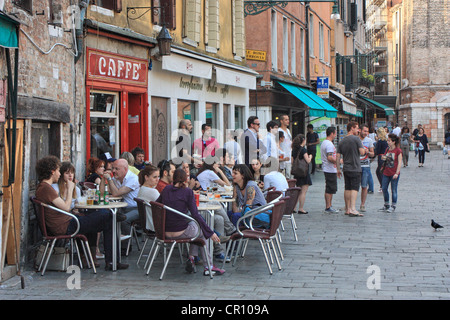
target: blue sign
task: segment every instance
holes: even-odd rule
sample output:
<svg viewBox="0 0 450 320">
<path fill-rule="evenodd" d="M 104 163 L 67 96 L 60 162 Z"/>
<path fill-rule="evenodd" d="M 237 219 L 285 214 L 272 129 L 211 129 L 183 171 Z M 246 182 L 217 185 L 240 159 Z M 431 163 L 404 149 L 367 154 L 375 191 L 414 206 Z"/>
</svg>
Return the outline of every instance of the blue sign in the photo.
<svg viewBox="0 0 450 320">
<path fill-rule="evenodd" d="M 317 77 L 317 94 L 319 97 L 328 99 L 329 97 L 329 78 L 327 77 Z"/>
</svg>

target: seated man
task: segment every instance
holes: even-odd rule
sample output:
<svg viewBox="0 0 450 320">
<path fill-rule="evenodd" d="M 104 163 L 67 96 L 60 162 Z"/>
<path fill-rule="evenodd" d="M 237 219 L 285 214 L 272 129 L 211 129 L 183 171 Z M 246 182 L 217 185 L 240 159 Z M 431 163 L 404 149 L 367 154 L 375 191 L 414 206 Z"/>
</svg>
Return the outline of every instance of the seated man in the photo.
<svg viewBox="0 0 450 320">
<path fill-rule="evenodd" d="M 156 187 L 156 188 L 160 194 L 167 185 L 172 184 L 173 180 L 173 175 L 175 171 L 176 167 L 175 166 L 171 160 L 162 160 L 158 165 L 159 170 L 160 168 L 160 179 Z"/>
<path fill-rule="evenodd" d="M 280 172 L 275 170 L 272 170 L 264 176 L 264 187 L 266 190 L 272 187 L 274 187 L 276 192 L 277 191 L 281 191 L 284 193 L 285 190 L 289 188 L 286 177 Z M 276 159 L 269 156 L 268 160 L 271 161 L 276 161 Z"/>
<path fill-rule="evenodd" d="M 145 162 L 145 150 L 139 147 L 135 147 L 131 152 L 134 158 L 134 167 L 138 169 L 139 171 L 143 169 L 145 166 L 150 164 L 149 162 Z"/>
<path fill-rule="evenodd" d="M 137 197 L 140 187 L 139 181 L 137 175 L 128 170 L 128 162 L 124 159 L 118 159 L 113 163 L 112 170 L 112 175 L 108 172 L 104 172 L 104 178 L 106 178 L 108 186 L 109 194 L 114 197 L 122 197 L 124 201 L 129 205 L 121 210 L 121 212 L 126 215 L 126 219 L 122 225 L 122 234 L 130 234 L 131 223 L 139 218 L 139 215 L 136 203 L 133 198 Z M 103 193 L 104 179 L 102 179 L 100 188 Z"/>
<path fill-rule="evenodd" d="M 54 156 L 49 156 L 39 160 L 36 165 L 36 170 L 39 181 L 36 191 L 36 199 L 46 204 L 54 206 L 65 211 L 69 211 L 72 203 L 72 195 L 75 184 L 71 181 L 67 181 L 67 197 L 64 201 L 51 185 L 57 182 L 60 176 L 60 168 L 61 164 L 58 158 Z M 83 234 L 87 237 L 91 252 L 95 260 L 97 233 L 103 231 L 104 238 L 105 260 L 106 263 L 105 270 L 112 270 L 112 215 L 106 210 L 94 211 L 88 215 L 78 217 L 80 225 L 79 234 Z M 71 217 L 47 208 L 44 208 L 45 219 L 48 232 L 53 235 L 64 235 L 74 233 L 77 225 L 75 219 Z M 117 269 L 124 269 L 129 268 L 127 264 L 118 263 Z"/>
</svg>

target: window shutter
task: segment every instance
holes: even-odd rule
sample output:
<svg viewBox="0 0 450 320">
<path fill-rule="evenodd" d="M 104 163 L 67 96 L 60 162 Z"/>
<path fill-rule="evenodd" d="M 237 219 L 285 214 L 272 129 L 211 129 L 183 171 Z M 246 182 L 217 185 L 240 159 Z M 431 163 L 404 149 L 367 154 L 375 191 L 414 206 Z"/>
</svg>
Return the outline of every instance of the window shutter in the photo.
<svg viewBox="0 0 450 320">
<path fill-rule="evenodd" d="M 169 29 L 176 29 L 176 0 L 160 0 L 160 4 L 164 9 L 163 15 L 161 23 L 165 23 L 166 28 Z"/>
<path fill-rule="evenodd" d="M 186 0 L 186 22 L 185 33 L 188 38 L 196 42 L 200 42 L 201 10 L 201 0 Z"/>
<path fill-rule="evenodd" d="M 238 56 L 245 57 L 245 34 L 244 11 L 244 0 L 236 0 L 234 10 L 235 15 L 234 23 L 235 29 L 234 27 L 235 48 L 234 53 Z"/>
<path fill-rule="evenodd" d="M 208 18 L 208 38 L 206 41 L 208 42 L 208 46 L 219 49 L 220 39 L 220 31 L 219 8 L 219 0 L 208 0 L 208 13 L 209 11 Z"/>
</svg>

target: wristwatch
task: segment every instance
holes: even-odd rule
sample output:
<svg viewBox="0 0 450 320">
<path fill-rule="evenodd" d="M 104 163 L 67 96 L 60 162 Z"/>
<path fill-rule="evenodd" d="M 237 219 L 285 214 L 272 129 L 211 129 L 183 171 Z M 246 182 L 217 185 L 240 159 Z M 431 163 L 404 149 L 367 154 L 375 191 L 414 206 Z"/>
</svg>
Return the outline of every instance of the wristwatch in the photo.
<svg viewBox="0 0 450 320">
<path fill-rule="evenodd" d="M 112 179 L 110 176 L 108 179 L 107 177 L 107 181 L 111 181 Z"/>
</svg>

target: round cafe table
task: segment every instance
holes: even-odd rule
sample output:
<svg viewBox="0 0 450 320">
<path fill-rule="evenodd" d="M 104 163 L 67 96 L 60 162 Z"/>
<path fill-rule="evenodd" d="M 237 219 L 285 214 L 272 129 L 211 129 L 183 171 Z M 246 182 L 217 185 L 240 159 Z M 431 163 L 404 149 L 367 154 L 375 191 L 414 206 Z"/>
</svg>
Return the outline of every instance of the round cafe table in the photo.
<svg viewBox="0 0 450 320">
<path fill-rule="evenodd" d="M 112 237 L 113 241 L 112 246 L 112 256 L 113 262 L 112 260 L 113 271 L 117 271 L 117 243 L 118 241 L 120 250 L 120 239 L 117 241 L 119 233 L 119 237 L 121 232 L 117 232 L 120 227 L 120 223 L 118 223 L 116 218 L 117 214 L 117 210 L 120 208 L 126 207 L 129 205 L 125 202 L 113 201 L 106 205 L 104 204 L 93 205 L 81 204 L 77 203 L 74 208 L 83 209 L 91 209 L 95 210 L 102 209 L 106 209 L 110 210 L 113 216 L 112 227 L 113 233 Z"/>
</svg>

